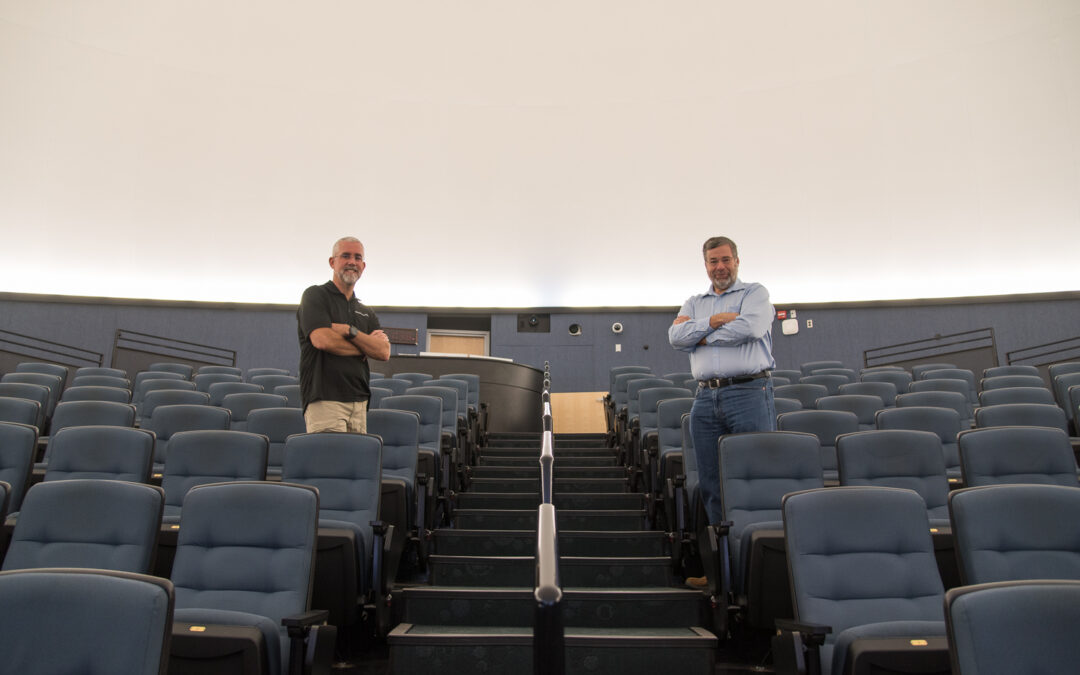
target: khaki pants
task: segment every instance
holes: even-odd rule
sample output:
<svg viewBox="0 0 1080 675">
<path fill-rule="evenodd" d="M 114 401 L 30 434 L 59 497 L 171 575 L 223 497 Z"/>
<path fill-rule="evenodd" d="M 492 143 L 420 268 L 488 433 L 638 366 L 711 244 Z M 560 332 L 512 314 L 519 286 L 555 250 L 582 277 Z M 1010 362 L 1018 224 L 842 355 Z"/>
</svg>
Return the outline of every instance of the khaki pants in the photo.
<svg viewBox="0 0 1080 675">
<path fill-rule="evenodd" d="M 366 433 L 367 401 L 355 402 L 343 402 L 320 400 L 308 405 L 304 415 L 308 433 L 329 432 L 343 432 Z"/>
</svg>

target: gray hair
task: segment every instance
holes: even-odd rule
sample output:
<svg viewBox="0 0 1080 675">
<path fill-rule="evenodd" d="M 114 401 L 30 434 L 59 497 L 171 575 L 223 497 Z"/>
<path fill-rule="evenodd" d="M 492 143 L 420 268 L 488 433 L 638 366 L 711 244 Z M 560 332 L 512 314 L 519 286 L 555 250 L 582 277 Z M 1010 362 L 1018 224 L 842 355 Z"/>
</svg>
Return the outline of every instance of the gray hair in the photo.
<svg viewBox="0 0 1080 675">
<path fill-rule="evenodd" d="M 332 256 L 336 257 L 339 253 L 341 244 L 346 243 L 355 243 L 362 244 L 359 239 L 350 236 L 346 236 L 341 238 L 334 243 L 332 250 Z"/>
<path fill-rule="evenodd" d="M 722 236 L 715 236 L 706 240 L 703 246 L 703 256 L 707 256 L 707 251 L 718 247 L 726 245 L 730 247 L 733 257 L 738 259 L 738 253 L 736 243 L 729 238 Z"/>
</svg>

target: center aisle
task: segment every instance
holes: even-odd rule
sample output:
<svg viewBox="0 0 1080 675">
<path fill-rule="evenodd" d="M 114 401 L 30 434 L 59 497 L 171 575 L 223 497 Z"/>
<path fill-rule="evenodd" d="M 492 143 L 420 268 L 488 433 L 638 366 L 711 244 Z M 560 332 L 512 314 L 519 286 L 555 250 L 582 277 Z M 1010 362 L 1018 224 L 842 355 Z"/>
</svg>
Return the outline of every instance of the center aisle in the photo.
<svg viewBox="0 0 1080 675">
<path fill-rule="evenodd" d="M 674 585 L 667 534 L 647 528 L 645 495 L 629 491 L 628 470 L 617 463 L 616 450 L 606 447 L 603 435 L 555 435 L 554 501 L 559 532 L 560 576 L 564 592 L 565 660 L 567 673 L 651 674 L 673 669 L 683 673 L 713 674 L 717 639 L 701 626 L 708 625 L 702 593 Z M 430 561 L 429 585 L 403 588 L 404 620 L 389 635 L 391 673 L 531 672 L 537 509 L 540 502 L 539 479 L 540 434 L 491 434 L 471 472 L 468 490 L 458 495 L 452 527 L 435 530 Z"/>
</svg>

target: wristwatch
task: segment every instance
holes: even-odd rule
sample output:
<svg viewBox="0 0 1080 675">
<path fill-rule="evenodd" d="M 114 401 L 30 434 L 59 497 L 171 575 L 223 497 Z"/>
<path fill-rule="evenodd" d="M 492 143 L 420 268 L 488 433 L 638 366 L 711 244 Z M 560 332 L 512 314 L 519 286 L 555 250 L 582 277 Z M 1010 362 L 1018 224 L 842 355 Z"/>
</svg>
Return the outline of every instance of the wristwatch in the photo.
<svg viewBox="0 0 1080 675">
<path fill-rule="evenodd" d="M 350 325 L 349 328 L 348 338 L 351 342 L 357 336 L 359 332 L 355 326 Z"/>
</svg>

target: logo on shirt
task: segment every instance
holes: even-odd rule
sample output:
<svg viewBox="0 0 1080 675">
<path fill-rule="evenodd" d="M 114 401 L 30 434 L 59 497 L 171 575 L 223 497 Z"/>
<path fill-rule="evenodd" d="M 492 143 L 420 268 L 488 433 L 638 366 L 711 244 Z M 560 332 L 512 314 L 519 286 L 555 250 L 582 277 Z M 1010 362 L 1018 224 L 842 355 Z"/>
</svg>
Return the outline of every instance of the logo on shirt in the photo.
<svg viewBox="0 0 1080 675">
<path fill-rule="evenodd" d="M 358 310 L 354 310 L 354 313 L 366 318 L 368 318 L 369 314 L 364 313 Z"/>
</svg>

